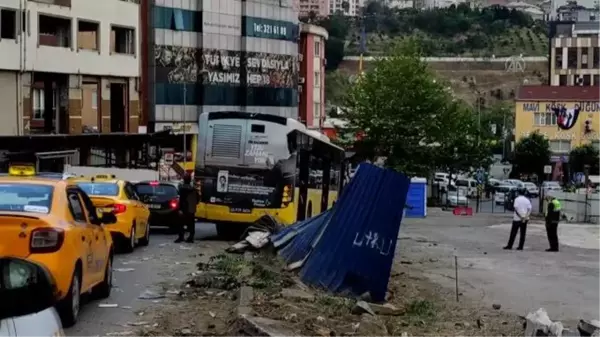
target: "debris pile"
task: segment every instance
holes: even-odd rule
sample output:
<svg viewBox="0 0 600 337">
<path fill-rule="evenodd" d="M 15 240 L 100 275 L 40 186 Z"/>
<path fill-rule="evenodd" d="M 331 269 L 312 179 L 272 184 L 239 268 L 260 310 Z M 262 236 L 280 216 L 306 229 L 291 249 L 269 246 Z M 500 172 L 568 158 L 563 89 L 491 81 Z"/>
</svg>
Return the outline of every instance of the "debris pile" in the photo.
<svg viewBox="0 0 600 337">
<path fill-rule="evenodd" d="M 525 337 L 546 336 L 562 337 L 565 336 L 579 336 L 583 337 L 596 336 L 600 336 L 600 321 L 594 320 L 589 321 L 584 319 L 580 320 L 577 329 L 573 329 L 565 328 L 561 322 L 551 320 L 548 315 L 545 309 L 541 308 L 536 311 L 529 313 L 526 317 Z"/>
</svg>

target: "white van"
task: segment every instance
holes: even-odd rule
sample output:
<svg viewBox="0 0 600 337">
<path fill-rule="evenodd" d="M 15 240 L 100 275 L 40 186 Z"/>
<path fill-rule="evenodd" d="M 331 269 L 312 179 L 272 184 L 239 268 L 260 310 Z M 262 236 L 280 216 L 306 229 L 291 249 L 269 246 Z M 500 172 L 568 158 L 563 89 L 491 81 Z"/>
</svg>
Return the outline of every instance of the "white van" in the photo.
<svg viewBox="0 0 600 337">
<path fill-rule="evenodd" d="M 466 188 L 467 192 L 467 197 L 472 198 L 476 197 L 477 193 L 477 182 L 475 179 L 465 178 L 460 178 L 455 181 L 455 186 L 459 188 L 461 187 Z"/>
<path fill-rule="evenodd" d="M 64 336 L 61 321 L 54 307 L 56 300 L 55 286 L 53 278 L 43 266 L 23 259 L 8 257 L 0 257 L 0 336 L 16 337 L 21 336 L 42 336 L 46 337 Z"/>
</svg>

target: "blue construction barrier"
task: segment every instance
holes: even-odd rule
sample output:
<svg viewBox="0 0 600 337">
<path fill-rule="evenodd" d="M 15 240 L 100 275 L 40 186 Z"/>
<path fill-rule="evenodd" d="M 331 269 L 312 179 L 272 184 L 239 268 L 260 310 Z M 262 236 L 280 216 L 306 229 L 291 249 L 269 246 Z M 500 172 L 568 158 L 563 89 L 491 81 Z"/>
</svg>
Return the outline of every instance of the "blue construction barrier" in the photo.
<svg viewBox="0 0 600 337">
<path fill-rule="evenodd" d="M 271 236 L 271 240 L 281 256 L 289 263 L 300 268 L 300 276 L 303 282 L 335 292 L 351 292 L 358 295 L 369 292 L 373 301 L 383 301 L 386 293 L 404 208 L 411 179 L 395 171 L 378 168 L 370 164 L 361 164 L 354 177 L 346 187 L 333 208 L 317 216 L 293 225 Z"/>
</svg>

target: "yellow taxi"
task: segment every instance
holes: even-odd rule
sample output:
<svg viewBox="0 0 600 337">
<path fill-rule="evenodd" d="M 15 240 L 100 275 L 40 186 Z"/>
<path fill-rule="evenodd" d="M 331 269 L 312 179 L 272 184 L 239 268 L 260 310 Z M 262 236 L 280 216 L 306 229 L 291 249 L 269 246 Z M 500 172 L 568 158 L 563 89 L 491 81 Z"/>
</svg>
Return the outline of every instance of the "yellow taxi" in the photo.
<svg viewBox="0 0 600 337">
<path fill-rule="evenodd" d="M 116 222 L 116 216 L 111 213 L 99 215 L 87 194 L 75 184 L 67 180 L 38 177 L 33 166 L 15 166 L 9 167 L 9 176 L 0 176 L 0 256 L 16 257 L 39 263 L 47 268 L 56 281 L 58 303 L 56 307 L 65 327 L 72 326 L 77 320 L 80 308 L 80 294 L 91 292 L 99 298 L 105 298 L 110 295 L 112 284 L 113 241 L 109 232 L 103 225 Z"/>
<path fill-rule="evenodd" d="M 146 205 L 140 201 L 132 184 L 127 181 L 116 179 L 114 175 L 98 175 L 91 177 L 67 178 L 88 194 L 94 206 L 98 208 L 100 212 L 111 212 L 116 215 L 117 222 L 106 227 L 112 235 L 118 249 L 125 252 L 132 252 L 137 245 L 147 246 L 150 240 L 149 221 L 150 212 Z"/>
</svg>

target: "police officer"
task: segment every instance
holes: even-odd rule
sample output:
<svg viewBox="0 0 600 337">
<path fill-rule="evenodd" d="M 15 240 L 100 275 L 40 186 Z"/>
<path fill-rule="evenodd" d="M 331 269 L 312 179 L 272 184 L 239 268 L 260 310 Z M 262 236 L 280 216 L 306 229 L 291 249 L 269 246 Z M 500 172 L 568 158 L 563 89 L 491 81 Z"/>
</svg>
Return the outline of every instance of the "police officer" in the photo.
<svg viewBox="0 0 600 337">
<path fill-rule="evenodd" d="M 184 241 L 185 228 L 186 226 L 189 233 L 188 237 L 185 241 L 189 243 L 193 243 L 195 234 L 195 215 L 196 207 L 199 202 L 199 196 L 198 192 L 191 183 L 191 175 L 186 173 L 183 179 L 183 183 L 179 187 L 179 211 L 180 218 L 178 232 L 178 237 L 175 241 L 176 244 Z"/>
<path fill-rule="evenodd" d="M 559 244 L 557 230 L 560 218 L 561 206 L 560 202 L 553 196 L 548 196 L 547 199 L 548 202 L 545 220 L 547 235 L 550 247 L 550 248 L 545 251 L 552 252 L 559 252 Z"/>
</svg>

